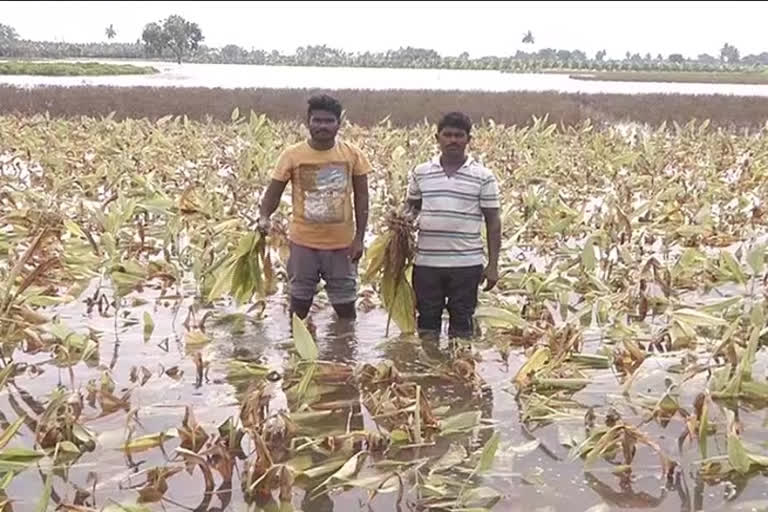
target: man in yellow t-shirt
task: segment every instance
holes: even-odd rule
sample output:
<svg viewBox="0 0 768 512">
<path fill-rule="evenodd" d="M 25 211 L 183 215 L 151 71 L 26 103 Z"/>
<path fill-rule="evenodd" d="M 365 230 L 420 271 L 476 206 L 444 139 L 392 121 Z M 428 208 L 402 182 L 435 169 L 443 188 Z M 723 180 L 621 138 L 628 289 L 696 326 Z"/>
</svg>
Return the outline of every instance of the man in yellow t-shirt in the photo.
<svg viewBox="0 0 768 512">
<path fill-rule="evenodd" d="M 309 312 L 320 278 L 324 279 L 329 299 L 339 317 L 349 319 L 355 318 L 355 304 L 357 296 L 357 265 L 363 253 L 363 243 L 368 217 L 368 187 L 367 174 L 372 170 L 369 161 L 357 147 L 335 138 L 340 126 L 342 105 L 335 99 L 325 94 L 309 98 L 307 116 L 310 138 L 287 148 L 280 156 L 260 207 L 259 230 L 264 234 L 268 233 L 270 225 L 269 218 L 276 209 L 288 182 L 292 183 L 292 220 L 289 237 L 291 244 L 287 267 L 291 300 L 291 312 L 303 319 Z"/>
</svg>

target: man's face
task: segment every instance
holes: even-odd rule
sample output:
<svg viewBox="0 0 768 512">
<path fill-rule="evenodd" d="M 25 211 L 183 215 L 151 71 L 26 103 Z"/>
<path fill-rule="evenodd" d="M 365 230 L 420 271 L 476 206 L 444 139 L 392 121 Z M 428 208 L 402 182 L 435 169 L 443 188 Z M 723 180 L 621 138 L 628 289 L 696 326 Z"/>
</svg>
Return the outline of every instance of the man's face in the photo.
<svg viewBox="0 0 768 512">
<path fill-rule="evenodd" d="M 310 134 L 313 140 L 326 143 L 334 140 L 339 129 L 340 125 L 339 121 L 333 112 L 322 110 L 312 110 L 309 115 L 308 120 L 308 126 Z"/>
<path fill-rule="evenodd" d="M 442 154 L 449 157 L 460 157 L 464 155 L 466 147 L 470 140 L 470 136 L 463 129 L 447 126 L 446 126 L 437 134 L 436 138 L 441 150 Z"/>
</svg>

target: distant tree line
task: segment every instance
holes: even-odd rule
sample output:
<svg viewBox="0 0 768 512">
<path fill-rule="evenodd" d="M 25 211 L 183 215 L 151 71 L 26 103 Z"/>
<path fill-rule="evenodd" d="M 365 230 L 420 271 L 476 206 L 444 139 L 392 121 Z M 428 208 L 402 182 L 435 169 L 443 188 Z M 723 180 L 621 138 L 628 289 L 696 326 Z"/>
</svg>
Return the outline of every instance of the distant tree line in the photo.
<svg viewBox="0 0 768 512">
<path fill-rule="evenodd" d="M 299 47 L 292 55 L 258 49 L 248 49 L 232 44 L 217 49 L 202 44 L 204 37 L 199 25 L 174 14 L 163 20 L 146 24 L 140 38 L 133 43 L 102 42 L 76 43 L 25 40 L 19 37 L 14 28 L 0 23 L 0 57 L 29 59 L 94 58 L 165 60 L 172 59 L 178 62 L 303 66 L 467 69 L 524 72 L 539 72 L 548 70 L 641 71 L 741 71 L 768 66 L 768 52 L 742 57 L 737 48 L 727 43 L 722 48 L 719 55 L 700 54 L 694 59 L 675 52 L 666 56 L 627 52 L 623 59 L 607 59 L 606 50 L 601 50 L 591 57 L 582 51 L 545 48 L 530 52 L 518 51 L 513 55 L 504 57 L 490 56 L 471 58 L 466 51 L 458 56 L 443 56 L 434 50 L 408 47 L 384 52 L 350 52 L 321 45 Z M 116 29 L 111 24 L 104 33 L 110 41 L 116 36 Z M 534 44 L 533 34 L 529 31 L 524 35 L 522 43 Z"/>
</svg>

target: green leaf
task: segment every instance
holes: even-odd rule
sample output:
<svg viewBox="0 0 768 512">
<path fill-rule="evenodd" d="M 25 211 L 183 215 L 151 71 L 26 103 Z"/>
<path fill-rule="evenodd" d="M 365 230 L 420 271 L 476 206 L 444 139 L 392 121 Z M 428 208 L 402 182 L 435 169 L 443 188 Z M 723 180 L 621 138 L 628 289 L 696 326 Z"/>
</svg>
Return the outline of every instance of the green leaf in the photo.
<svg viewBox="0 0 768 512">
<path fill-rule="evenodd" d="M 335 480 L 342 481 L 346 481 L 352 479 L 357 472 L 359 462 L 361 457 L 363 458 L 369 454 L 365 451 L 361 451 L 356 453 L 347 460 L 336 472 L 331 475 L 312 491 L 316 491 L 331 483 Z"/>
<path fill-rule="evenodd" d="M 743 271 L 739 263 L 730 252 L 726 251 L 721 251 L 721 260 L 725 267 L 730 273 L 733 278 L 740 284 L 744 284 L 746 281 L 746 276 Z"/>
<path fill-rule="evenodd" d="M 52 486 L 53 482 L 51 473 L 49 473 L 46 478 L 43 493 L 37 506 L 36 509 L 37 512 L 46 512 L 50 501 L 52 490 Z"/>
<path fill-rule="evenodd" d="M 460 444 L 452 442 L 448 449 L 432 466 L 430 470 L 430 474 L 452 468 L 459 465 L 467 459 L 468 455 L 466 449 Z"/>
<path fill-rule="evenodd" d="M 415 302 L 415 295 L 411 285 L 407 278 L 403 275 L 398 277 L 399 283 L 393 278 L 384 277 L 381 282 L 381 295 L 384 306 L 391 318 L 403 334 L 410 334 L 416 331 Z"/>
<path fill-rule="evenodd" d="M 765 324 L 765 317 L 764 302 L 757 302 L 753 304 L 751 311 L 750 318 L 753 327 L 758 329 L 762 329 Z"/>
<path fill-rule="evenodd" d="M 491 438 L 486 442 L 482 450 L 478 468 L 478 472 L 483 472 L 491 469 L 499 444 L 500 436 L 498 432 L 495 432 Z"/>
<path fill-rule="evenodd" d="M 418 444 L 422 443 L 423 439 L 422 437 L 421 418 L 421 386 L 417 384 L 416 389 L 416 394 L 414 414 L 413 419 L 413 423 L 414 441 Z"/>
<path fill-rule="evenodd" d="M 15 462 L 33 462 L 45 456 L 45 454 L 38 451 L 21 448 L 12 448 L 0 452 L 0 461 Z"/>
<path fill-rule="evenodd" d="M 307 361 L 315 361 L 318 357 L 318 350 L 311 334 L 306 327 L 305 323 L 294 313 L 292 321 L 293 329 L 293 339 L 295 347 L 301 358 Z"/>
<path fill-rule="evenodd" d="M 232 283 L 236 268 L 234 261 L 230 262 L 228 261 L 216 274 L 216 280 L 213 286 L 210 290 L 207 297 L 207 302 L 212 302 L 220 297 L 227 290 L 231 288 Z"/>
<path fill-rule="evenodd" d="M 474 428 L 479 424 L 481 416 L 481 411 L 471 411 L 462 413 L 443 419 L 440 423 L 441 435 L 447 435 L 466 432 Z"/>
<path fill-rule="evenodd" d="M 672 319 L 687 323 L 692 326 L 720 326 L 728 324 L 725 320 L 707 314 L 700 311 L 689 308 L 681 308 L 671 313 Z"/>
<path fill-rule="evenodd" d="M 551 357 L 551 350 L 547 347 L 539 347 L 530 357 L 518 371 L 517 375 L 515 377 L 514 382 L 519 386 L 528 379 L 530 373 L 534 373 L 545 366 Z"/>
<path fill-rule="evenodd" d="M 142 452 L 160 446 L 168 439 L 176 436 L 176 432 L 172 430 L 167 432 L 161 432 L 132 439 L 128 442 L 122 445 L 120 449 L 123 451 L 130 453 Z"/>
<path fill-rule="evenodd" d="M 587 272 L 591 272 L 595 270 L 597 263 L 596 255 L 595 254 L 594 245 L 592 237 L 588 237 L 585 242 L 582 252 L 582 264 L 584 268 Z"/>
<path fill-rule="evenodd" d="M 505 328 L 525 328 L 527 323 L 518 313 L 505 309 L 494 307 L 482 306 L 477 308 L 475 315 L 477 319 L 490 327 Z"/>
<path fill-rule="evenodd" d="M 296 391 L 296 399 L 300 404 L 303 397 L 306 393 L 311 383 L 315 373 L 316 369 L 316 364 L 312 363 L 314 364 L 306 365 L 305 372 L 300 381 Z"/>
<path fill-rule="evenodd" d="M 8 471 L 4 476 L 0 482 L 0 490 L 7 490 L 8 485 L 9 486 L 15 475 L 16 474 L 12 471 Z"/>
<path fill-rule="evenodd" d="M 730 432 L 727 439 L 727 445 L 728 461 L 733 468 L 741 474 L 745 474 L 749 471 L 750 465 L 750 460 L 738 436 Z"/>
<path fill-rule="evenodd" d="M 68 219 L 64 219 L 64 225 L 69 232 L 74 235 L 81 238 L 86 238 L 86 236 L 78 224 Z"/>
<path fill-rule="evenodd" d="M 311 480 L 336 470 L 344 465 L 347 459 L 341 458 L 339 459 L 335 459 L 313 467 L 305 470 L 300 474 Z"/>
<path fill-rule="evenodd" d="M 75 444 L 69 441 L 62 441 L 57 444 L 59 451 L 63 452 L 75 454 L 79 454 L 80 450 Z"/>
<path fill-rule="evenodd" d="M 766 243 L 761 243 L 752 247 L 752 248 L 747 255 L 747 261 L 755 276 L 761 275 L 765 268 L 765 261 Z"/>
<path fill-rule="evenodd" d="M 364 265 L 365 271 L 361 277 L 361 282 L 366 283 L 372 283 L 376 277 L 383 269 L 386 256 L 386 248 L 392 237 L 392 232 L 386 232 L 377 237 L 366 251 L 365 263 Z"/>
<path fill-rule="evenodd" d="M 10 441 L 15 435 L 23 424 L 27 416 L 23 415 L 12 424 L 6 429 L 0 437 L 0 449 L 4 448 Z"/>
<path fill-rule="evenodd" d="M 502 497 L 499 493 L 492 489 L 487 487 L 476 487 L 463 494 L 460 498 L 460 504 L 464 507 L 491 507 Z"/>
<path fill-rule="evenodd" d="M 148 342 L 151 337 L 152 333 L 154 329 L 154 323 L 152 318 L 150 314 L 145 311 L 143 315 L 143 320 L 144 324 L 143 328 L 144 342 Z"/>
<path fill-rule="evenodd" d="M 707 459 L 707 449 L 708 431 L 709 427 L 708 422 L 708 405 L 706 400 L 704 402 L 702 409 L 700 422 L 699 427 L 698 435 L 699 439 L 699 446 L 701 454 L 703 459 Z"/>
<path fill-rule="evenodd" d="M 112 503 L 103 508 L 101 512 L 152 512 L 151 509 L 144 505 L 138 504 L 122 504 Z"/>
<path fill-rule="evenodd" d="M 205 344 L 210 342 L 211 338 L 204 333 L 200 329 L 195 329 L 195 330 L 187 332 L 185 336 L 185 342 L 186 346 L 196 346 Z"/>
</svg>

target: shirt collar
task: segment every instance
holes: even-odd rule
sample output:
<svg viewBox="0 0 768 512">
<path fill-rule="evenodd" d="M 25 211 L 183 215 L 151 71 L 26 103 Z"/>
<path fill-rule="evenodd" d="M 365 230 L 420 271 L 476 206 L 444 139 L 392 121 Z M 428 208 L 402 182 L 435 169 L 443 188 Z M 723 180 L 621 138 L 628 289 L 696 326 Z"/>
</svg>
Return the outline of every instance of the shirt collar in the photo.
<svg viewBox="0 0 768 512">
<path fill-rule="evenodd" d="M 461 168 L 470 167 L 476 162 L 471 153 L 466 153 L 467 158 L 465 162 Z M 440 154 L 436 154 L 431 160 L 431 164 L 434 166 L 442 169 L 442 166 L 440 162 Z"/>
</svg>

